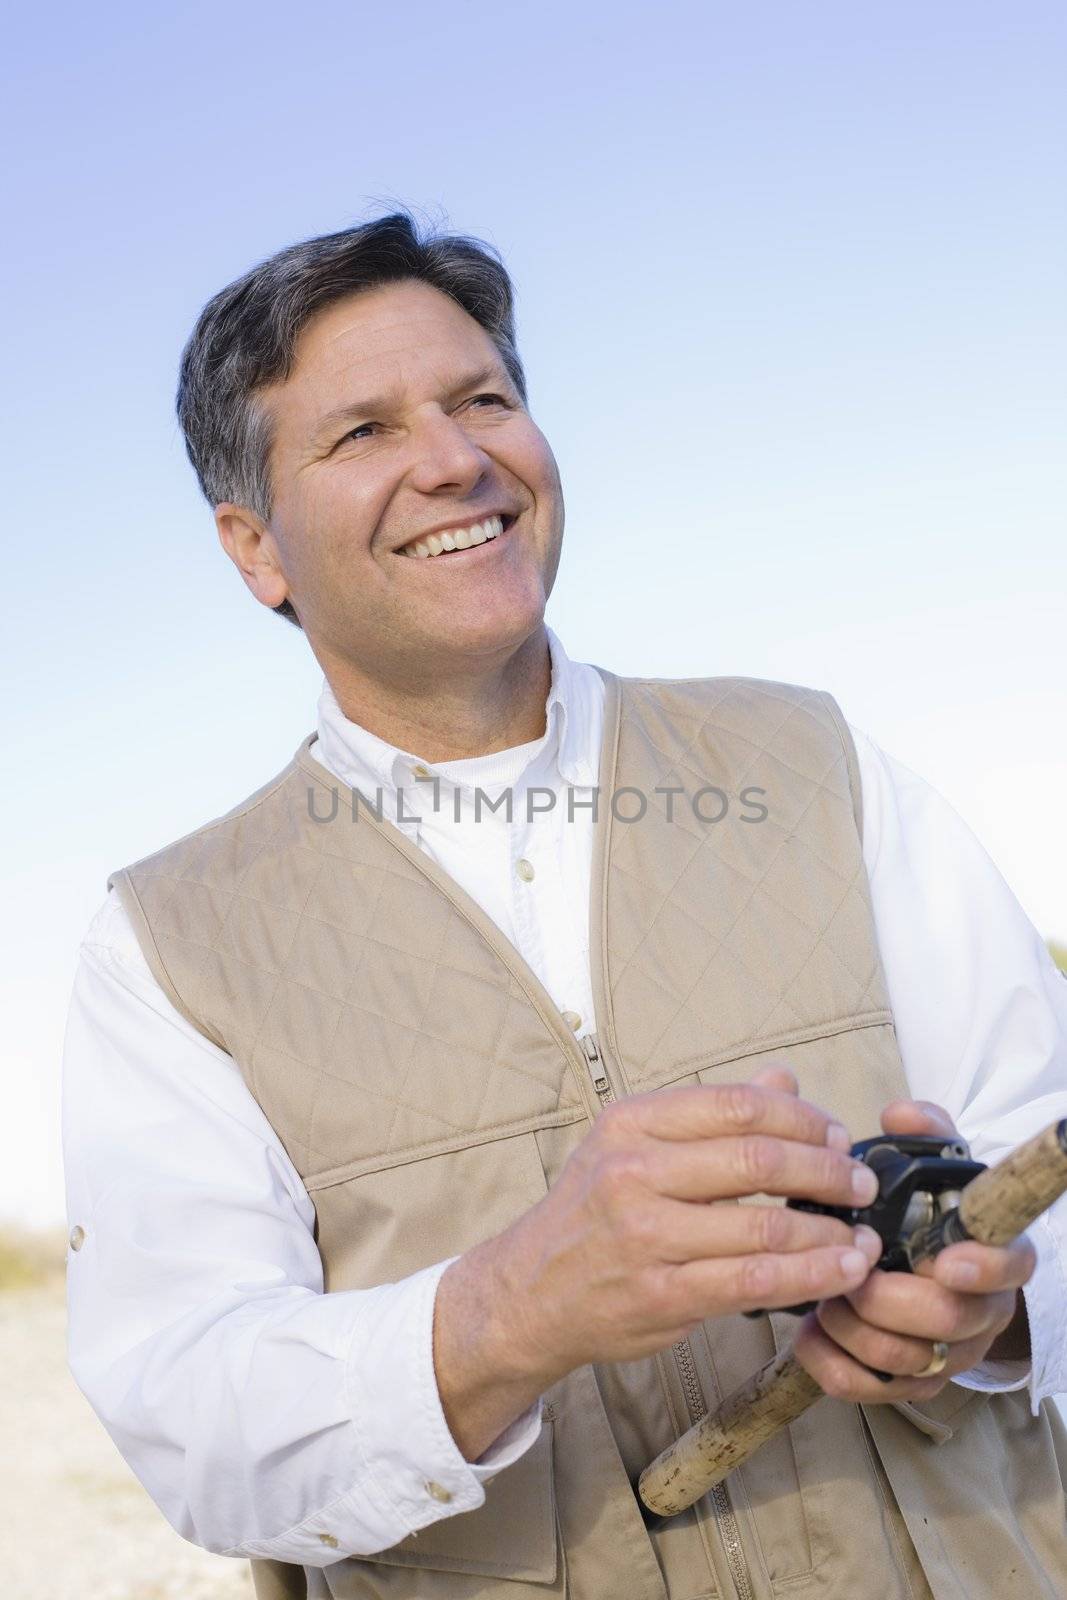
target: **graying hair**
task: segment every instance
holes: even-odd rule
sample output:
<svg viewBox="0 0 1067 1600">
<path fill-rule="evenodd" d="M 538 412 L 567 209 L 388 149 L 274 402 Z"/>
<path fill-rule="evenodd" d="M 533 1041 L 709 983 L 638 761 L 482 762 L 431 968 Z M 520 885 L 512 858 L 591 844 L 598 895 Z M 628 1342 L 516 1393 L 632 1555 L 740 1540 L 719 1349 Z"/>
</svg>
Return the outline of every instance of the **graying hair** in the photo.
<svg viewBox="0 0 1067 1600">
<path fill-rule="evenodd" d="M 410 213 L 398 211 L 364 224 L 290 245 L 257 265 L 214 296 L 203 309 L 181 356 L 176 406 L 188 454 L 204 494 L 212 507 L 226 500 L 246 507 L 267 522 L 273 503 L 270 463 L 273 435 L 270 414 L 256 402 L 258 390 L 290 376 L 298 335 L 313 315 L 343 297 L 401 280 L 419 280 L 448 295 L 487 331 L 524 403 L 527 397 L 525 378 L 515 341 L 512 284 L 497 252 L 484 242 L 464 236 L 422 231 Z M 299 619 L 288 599 L 274 610 L 299 627 Z"/>
</svg>

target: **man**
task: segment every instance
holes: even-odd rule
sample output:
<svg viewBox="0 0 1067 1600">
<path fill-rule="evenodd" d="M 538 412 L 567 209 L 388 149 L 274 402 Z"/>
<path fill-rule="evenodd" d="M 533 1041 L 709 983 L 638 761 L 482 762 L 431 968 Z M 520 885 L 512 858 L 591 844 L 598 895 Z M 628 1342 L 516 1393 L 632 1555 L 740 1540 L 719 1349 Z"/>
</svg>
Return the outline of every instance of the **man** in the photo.
<svg viewBox="0 0 1067 1600">
<path fill-rule="evenodd" d="M 421 237 L 403 214 L 282 250 L 208 303 L 183 355 L 178 414 L 224 548 L 255 598 L 301 627 L 325 675 L 316 728 L 281 772 L 229 812 L 118 873 L 84 944 L 66 1039 L 64 1110 L 70 1220 L 70 1361 L 77 1380 L 133 1469 L 179 1532 L 210 1549 L 252 1559 L 257 1596 L 669 1596 L 1051 1596 L 1063 1593 L 1063 1428 L 1048 1396 L 1067 1386 L 1059 1308 L 1067 1262 L 1063 1206 L 1008 1249 L 956 1245 L 916 1277 L 877 1271 L 874 1234 L 781 1205 L 783 1196 L 862 1204 L 873 1188 L 848 1144 L 875 1131 L 963 1131 L 989 1160 L 1067 1110 L 1067 993 L 1037 935 L 967 830 L 935 794 L 846 724 L 828 694 L 744 679 L 630 680 L 570 660 L 543 618 L 560 556 L 564 506 L 553 454 L 528 412 L 505 270 L 472 240 Z M 829 1396 L 695 1508 L 661 1525 L 643 1515 L 632 1485 L 644 1464 L 798 1328 L 781 1307 L 819 1301 L 799 1326 L 798 1353 Z"/>
</svg>

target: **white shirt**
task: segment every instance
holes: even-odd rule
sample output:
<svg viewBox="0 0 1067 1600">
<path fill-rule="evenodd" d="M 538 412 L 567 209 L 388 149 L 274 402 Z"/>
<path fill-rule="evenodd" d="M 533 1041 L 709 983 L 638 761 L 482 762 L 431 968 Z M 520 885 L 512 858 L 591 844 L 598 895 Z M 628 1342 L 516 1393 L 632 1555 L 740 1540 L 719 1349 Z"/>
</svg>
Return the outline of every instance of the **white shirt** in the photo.
<svg viewBox="0 0 1067 1600">
<path fill-rule="evenodd" d="M 114 893 L 95 916 L 81 948 L 67 1026 L 63 1071 L 63 1128 L 69 1225 L 85 1236 L 68 1260 L 69 1360 L 76 1380 L 126 1460 L 171 1523 L 185 1538 L 219 1553 L 323 1567 L 348 1555 L 373 1554 L 439 1519 L 483 1504 L 485 1480 L 527 1450 L 540 1429 L 539 1404 L 519 1418 L 475 1465 L 454 1446 L 438 1397 L 432 1359 L 433 1300 L 444 1261 L 392 1285 L 325 1294 L 311 1201 L 291 1161 L 231 1059 L 176 1012 L 152 976 Z M 993 864 L 947 801 L 853 727 L 864 795 L 864 851 L 878 939 L 910 1091 L 947 1107 L 978 1158 L 990 1162 L 1067 1110 L 1067 984 Z M 595 1029 L 587 936 L 593 814 L 582 807 L 598 778 L 604 684 L 593 666 L 571 662 L 551 630 L 552 679 L 543 738 L 505 752 L 427 767 L 346 719 L 324 680 L 312 756 L 373 803 L 381 786 L 384 815 L 398 824 L 474 897 L 513 943 L 581 1033 Z M 1029 1388 L 1032 1403 L 1067 1390 L 1067 1205 L 1062 1201 L 1030 1229 L 1039 1265 L 1026 1291 L 1033 1363 L 988 1365 L 953 1381 L 979 1388 Z M 495 799 L 507 784 L 514 788 L 513 821 L 485 809 L 476 825 L 471 810 L 475 785 Z M 558 794 L 557 805 L 527 822 L 526 791 L 542 786 Z M 573 822 L 562 795 L 574 790 Z"/>
</svg>

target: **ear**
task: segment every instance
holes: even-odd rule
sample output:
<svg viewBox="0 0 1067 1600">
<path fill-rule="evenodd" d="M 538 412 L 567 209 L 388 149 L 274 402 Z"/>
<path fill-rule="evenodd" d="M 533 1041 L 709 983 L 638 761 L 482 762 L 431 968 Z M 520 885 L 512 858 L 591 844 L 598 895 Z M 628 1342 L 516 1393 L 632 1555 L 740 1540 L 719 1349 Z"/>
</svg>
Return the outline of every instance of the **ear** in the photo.
<svg viewBox="0 0 1067 1600">
<path fill-rule="evenodd" d="M 214 508 L 214 515 L 220 542 L 249 589 L 260 603 L 273 609 L 289 597 L 289 586 L 282 570 L 276 543 L 267 525 L 250 508 L 223 501 Z"/>
</svg>

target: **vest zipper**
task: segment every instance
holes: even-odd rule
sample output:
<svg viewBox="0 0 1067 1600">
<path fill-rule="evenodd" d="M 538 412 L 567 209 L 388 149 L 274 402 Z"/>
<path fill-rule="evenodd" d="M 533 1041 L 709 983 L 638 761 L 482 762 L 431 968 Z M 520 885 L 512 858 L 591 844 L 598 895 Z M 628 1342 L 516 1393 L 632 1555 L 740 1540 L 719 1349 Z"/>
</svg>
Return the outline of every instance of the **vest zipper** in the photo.
<svg viewBox="0 0 1067 1600">
<path fill-rule="evenodd" d="M 607 1074 L 606 1069 L 595 1034 L 587 1034 L 581 1036 L 578 1040 L 595 1093 L 602 1106 L 614 1102 L 616 1097 Z"/>
<path fill-rule="evenodd" d="M 754 1600 L 746 1559 L 736 1520 L 725 1483 L 720 1483 L 709 1490 L 727 1559 L 739 1600 Z M 684 1338 L 672 1347 L 692 1426 L 700 1421 L 707 1411 L 689 1339 Z M 616 1102 L 616 1096 L 607 1073 L 606 1065 L 595 1034 L 584 1034 L 578 1040 L 594 1091 L 601 1106 Z"/>
<path fill-rule="evenodd" d="M 709 1490 L 728 1563 L 737 1592 L 738 1600 L 754 1600 L 746 1559 L 736 1520 L 725 1482 L 721 1482 Z M 686 1338 L 678 1342 L 673 1348 L 692 1425 L 700 1421 L 707 1413 L 689 1340 Z"/>
</svg>

